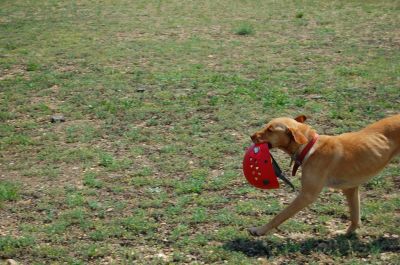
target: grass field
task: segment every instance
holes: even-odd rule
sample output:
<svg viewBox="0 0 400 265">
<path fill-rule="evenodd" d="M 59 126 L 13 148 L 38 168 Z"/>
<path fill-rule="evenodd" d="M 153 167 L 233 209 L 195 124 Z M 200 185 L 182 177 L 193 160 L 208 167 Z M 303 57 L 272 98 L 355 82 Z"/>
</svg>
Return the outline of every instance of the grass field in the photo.
<svg viewBox="0 0 400 265">
<path fill-rule="evenodd" d="M 348 210 L 340 192 L 325 190 L 315 204 L 281 226 L 281 231 L 267 237 L 253 238 L 246 233 L 246 228 L 267 222 L 296 196 L 287 187 L 269 191 L 256 190 L 247 184 L 242 174 L 241 163 L 245 147 L 251 144 L 249 135 L 273 117 L 306 114 L 311 125 L 321 134 L 335 134 L 358 129 L 375 120 L 400 112 L 400 1 L 241 1 L 125 0 L 111 1 L 1 0 L 0 5 L 0 260 L 13 259 L 22 264 L 185 264 L 400 264 L 400 176 L 399 157 L 380 174 L 362 188 L 362 226 L 357 237 L 334 236 L 336 230 L 345 229 L 348 223 Z M 289 158 L 277 150 L 275 156 L 285 171 L 289 172 Z M 50 117 L 56 114 L 64 114 L 66 122 L 50 123 Z M 293 182 L 299 187 L 298 176 Z"/>
</svg>

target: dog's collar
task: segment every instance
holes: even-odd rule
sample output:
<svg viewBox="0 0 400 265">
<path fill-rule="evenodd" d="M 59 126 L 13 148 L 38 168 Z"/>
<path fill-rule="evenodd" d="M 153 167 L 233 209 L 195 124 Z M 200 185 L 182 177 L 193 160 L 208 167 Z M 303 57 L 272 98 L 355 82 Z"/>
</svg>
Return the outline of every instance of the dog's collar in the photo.
<svg viewBox="0 0 400 265">
<path fill-rule="evenodd" d="M 292 176 L 295 176 L 298 169 L 302 164 L 305 158 L 309 152 L 316 142 L 318 140 L 319 136 L 318 134 L 315 134 L 313 138 L 304 148 L 298 156 L 294 156 L 294 159 L 292 158 L 294 161 L 294 165 L 292 171 Z"/>
</svg>

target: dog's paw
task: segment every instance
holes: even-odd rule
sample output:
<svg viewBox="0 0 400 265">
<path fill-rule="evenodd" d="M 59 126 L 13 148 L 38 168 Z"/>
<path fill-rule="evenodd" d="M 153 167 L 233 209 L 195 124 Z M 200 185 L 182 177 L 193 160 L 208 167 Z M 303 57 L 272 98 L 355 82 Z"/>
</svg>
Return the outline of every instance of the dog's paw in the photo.
<svg viewBox="0 0 400 265">
<path fill-rule="evenodd" d="M 252 227 L 252 228 L 247 229 L 248 233 L 253 236 L 263 236 L 265 233 L 262 232 L 260 228 L 256 227 Z"/>
<path fill-rule="evenodd" d="M 358 224 L 356 225 L 350 225 L 346 231 L 346 235 L 354 235 L 356 234 L 356 230 L 361 226 Z"/>
</svg>

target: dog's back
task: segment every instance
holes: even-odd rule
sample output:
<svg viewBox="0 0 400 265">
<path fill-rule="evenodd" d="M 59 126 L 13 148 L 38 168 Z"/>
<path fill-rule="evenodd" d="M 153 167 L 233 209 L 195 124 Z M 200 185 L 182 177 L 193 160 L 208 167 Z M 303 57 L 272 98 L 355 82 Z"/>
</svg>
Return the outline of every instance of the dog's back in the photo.
<svg viewBox="0 0 400 265">
<path fill-rule="evenodd" d="M 372 124 L 368 126 L 360 132 L 375 133 L 382 134 L 391 142 L 393 146 L 397 147 L 394 151 L 394 156 L 400 154 L 400 114 L 393 116 L 383 119 Z"/>
<path fill-rule="evenodd" d="M 386 136 L 393 139 L 398 138 L 399 140 L 400 136 L 400 114 L 397 115 L 385 118 L 374 123 L 370 125 L 363 129 L 363 130 L 368 131 L 374 131 L 382 133 Z"/>
</svg>

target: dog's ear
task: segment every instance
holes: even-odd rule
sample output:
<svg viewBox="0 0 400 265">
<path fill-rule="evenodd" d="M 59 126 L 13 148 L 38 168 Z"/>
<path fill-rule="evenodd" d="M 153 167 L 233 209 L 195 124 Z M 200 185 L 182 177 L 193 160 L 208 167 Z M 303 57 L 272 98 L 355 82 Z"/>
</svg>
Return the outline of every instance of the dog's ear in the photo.
<svg viewBox="0 0 400 265">
<path fill-rule="evenodd" d="M 304 115 L 301 115 L 297 117 L 294 119 L 298 122 L 303 123 L 307 120 L 307 117 Z"/>
<path fill-rule="evenodd" d="M 296 143 L 300 144 L 304 144 L 308 142 L 307 138 L 306 138 L 302 132 L 300 132 L 300 130 L 293 128 L 288 128 L 289 131 L 294 139 Z"/>
</svg>

